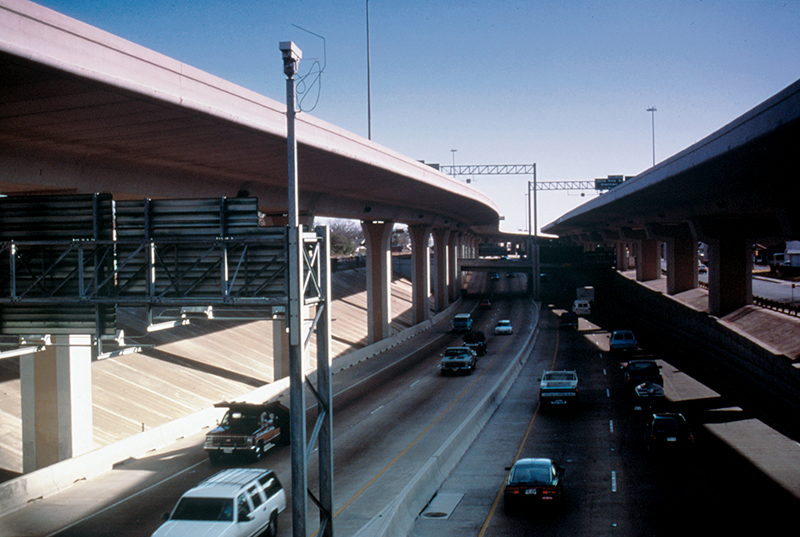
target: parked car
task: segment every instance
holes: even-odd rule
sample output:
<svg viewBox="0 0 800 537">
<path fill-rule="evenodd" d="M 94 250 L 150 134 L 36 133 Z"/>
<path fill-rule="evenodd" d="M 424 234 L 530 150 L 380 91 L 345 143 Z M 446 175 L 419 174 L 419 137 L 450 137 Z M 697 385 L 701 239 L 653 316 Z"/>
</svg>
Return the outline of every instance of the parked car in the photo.
<svg viewBox="0 0 800 537">
<path fill-rule="evenodd" d="M 482 331 L 477 331 L 473 330 L 464 334 L 463 338 L 464 344 L 475 352 L 478 357 L 485 355 L 487 351 L 487 347 L 485 335 Z"/>
<path fill-rule="evenodd" d="M 576 371 L 566 370 L 561 370 L 557 371 L 545 371 L 540 379 L 539 402 L 544 405 L 568 405 L 575 406 L 578 402 L 578 387 L 579 379 Z"/>
<path fill-rule="evenodd" d="M 214 405 L 228 409 L 217 427 L 206 433 L 204 448 L 213 464 L 223 455 L 242 454 L 247 456 L 253 461 L 259 460 L 267 450 L 277 444 L 288 444 L 290 440 L 289 427 L 289 410 L 278 402 L 258 404 L 239 402 L 223 402 Z"/>
<path fill-rule="evenodd" d="M 618 354 L 635 352 L 638 348 L 638 342 L 632 331 L 628 330 L 614 330 L 611 334 L 609 342 L 609 353 L 613 355 Z"/>
<path fill-rule="evenodd" d="M 506 510 L 510 511 L 524 505 L 534 503 L 551 502 L 559 500 L 563 493 L 563 477 L 566 470 L 548 458 L 527 458 L 516 461 L 510 469 L 504 489 L 504 505 Z"/>
<path fill-rule="evenodd" d="M 442 375 L 447 375 L 455 373 L 463 373 L 470 374 L 476 369 L 477 357 L 475 351 L 465 346 L 460 347 L 453 347 L 447 348 L 445 352 L 442 356 L 440 367 Z"/>
<path fill-rule="evenodd" d="M 645 441 L 647 449 L 652 452 L 657 450 L 672 449 L 678 450 L 688 448 L 692 446 L 694 442 L 694 437 L 684 416 L 679 413 L 658 413 L 653 414 L 645 434 Z"/>
<path fill-rule="evenodd" d="M 473 321 L 470 313 L 459 313 L 454 316 L 451 322 L 452 330 L 458 332 L 466 332 L 472 330 Z"/>
<path fill-rule="evenodd" d="M 508 335 L 513 334 L 513 326 L 510 320 L 499 320 L 496 325 L 494 331 L 495 335 Z"/>
<path fill-rule="evenodd" d="M 254 469 L 233 468 L 224 470 L 206 479 L 182 495 L 171 513 L 164 513 L 165 523 L 158 528 L 152 537 L 211 537 L 215 536 L 248 537 L 259 535 L 274 537 L 278 534 L 278 515 L 286 509 L 286 497 L 284 489 L 273 471 L 266 469 Z"/>
<path fill-rule="evenodd" d="M 572 310 L 575 314 L 580 315 L 591 315 L 591 305 L 589 301 L 583 300 L 575 300 L 573 303 Z"/>
<path fill-rule="evenodd" d="M 661 374 L 660 367 L 654 359 L 633 359 L 623 366 L 623 370 L 624 386 L 627 391 L 631 391 L 637 386 L 647 381 L 663 386 L 663 379 Z"/>
</svg>

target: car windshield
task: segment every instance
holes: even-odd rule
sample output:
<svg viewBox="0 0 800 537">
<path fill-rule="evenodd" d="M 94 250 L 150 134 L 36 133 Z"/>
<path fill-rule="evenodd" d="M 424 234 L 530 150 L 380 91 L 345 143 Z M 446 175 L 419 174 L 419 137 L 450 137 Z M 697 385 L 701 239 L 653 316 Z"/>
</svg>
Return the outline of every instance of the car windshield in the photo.
<svg viewBox="0 0 800 537">
<path fill-rule="evenodd" d="M 658 374 L 658 367 L 656 363 L 650 362 L 631 362 L 629 365 L 629 371 L 637 373 Z"/>
<path fill-rule="evenodd" d="M 550 466 L 539 465 L 535 466 L 525 465 L 515 467 L 512 474 L 511 482 L 517 483 L 538 484 L 552 484 L 552 475 Z"/>
<path fill-rule="evenodd" d="M 241 433 L 243 434 L 252 432 L 260 427 L 260 420 L 258 415 L 253 413 L 227 412 L 220 423 L 220 426 L 232 433 Z"/>
<path fill-rule="evenodd" d="M 657 418 L 653 423 L 653 430 L 657 432 L 677 432 L 681 430 L 683 426 L 682 421 L 678 418 L 667 417 L 663 418 Z"/>
<path fill-rule="evenodd" d="M 498 322 L 498 326 L 502 327 L 506 327 L 511 325 L 510 321 L 506 320 L 502 320 Z"/>
<path fill-rule="evenodd" d="M 466 349 L 456 348 L 450 348 L 452 349 L 447 349 L 445 353 L 445 356 L 459 356 L 463 354 L 467 353 Z"/>
<path fill-rule="evenodd" d="M 173 520 L 215 521 L 220 521 L 233 522 L 233 500 L 228 498 L 182 498 L 178 504 L 171 518 Z"/>
</svg>

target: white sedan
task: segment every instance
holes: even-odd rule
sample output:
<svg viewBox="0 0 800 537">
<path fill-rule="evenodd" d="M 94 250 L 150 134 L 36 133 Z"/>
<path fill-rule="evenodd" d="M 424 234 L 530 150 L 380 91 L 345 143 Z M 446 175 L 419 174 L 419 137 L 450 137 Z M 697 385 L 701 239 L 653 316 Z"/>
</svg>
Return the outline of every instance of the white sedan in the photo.
<svg viewBox="0 0 800 537">
<path fill-rule="evenodd" d="M 513 333 L 513 327 L 510 320 L 499 320 L 493 332 L 497 335 L 507 335 Z"/>
</svg>

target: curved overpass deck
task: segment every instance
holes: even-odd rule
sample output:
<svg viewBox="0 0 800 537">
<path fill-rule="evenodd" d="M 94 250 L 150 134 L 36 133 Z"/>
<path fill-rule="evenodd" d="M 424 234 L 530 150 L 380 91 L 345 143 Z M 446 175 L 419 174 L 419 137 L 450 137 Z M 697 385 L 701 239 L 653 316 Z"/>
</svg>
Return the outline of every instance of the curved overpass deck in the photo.
<svg viewBox="0 0 800 537">
<path fill-rule="evenodd" d="M 0 121 L 0 193 L 110 192 L 117 198 L 167 197 L 180 198 L 234 196 L 242 189 L 259 198 L 262 211 L 269 215 L 285 215 L 287 204 L 286 116 L 284 105 L 145 48 L 32 3 L 1 0 L 0 5 Z M 488 196 L 425 165 L 304 113 L 299 115 L 297 126 L 301 212 L 311 215 L 433 224 L 461 229 L 496 231 L 499 220 L 498 209 Z M 266 75 L 283 77 L 276 43 L 274 72 Z"/>
</svg>

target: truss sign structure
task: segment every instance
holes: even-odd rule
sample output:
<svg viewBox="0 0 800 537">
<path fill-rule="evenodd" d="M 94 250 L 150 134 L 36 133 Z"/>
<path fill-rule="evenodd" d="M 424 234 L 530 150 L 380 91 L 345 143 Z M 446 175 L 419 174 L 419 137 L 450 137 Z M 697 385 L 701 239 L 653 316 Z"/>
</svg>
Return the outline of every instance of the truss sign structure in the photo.
<svg viewBox="0 0 800 537">
<path fill-rule="evenodd" d="M 506 164 L 504 165 L 456 165 L 452 166 L 442 165 L 438 167 L 441 172 L 452 176 L 461 175 L 535 175 L 536 164 Z M 596 179 L 592 181 L 537 181 L 535 185 L 536 191 L 587 190 L 607 191 L 630 178 L 619 175 L 609 175 L 607 179 Z"/>
<path fill-rule="evenodd" d="M 257 199 L 251 198 L 188 200 L 143 200 L 114 202 L 108 194 L 6 198 L 0 200 L 0 334 L 58 333 L 114 333 L 116 305 L 283 307 L 287 306 L 287 231 L 285 227 L 258 227 Z M 318 276 L 307 263 L 304 298 L 306 303 L 319 300 Z M 315 233 L 303 233 L 303 250 L 308 264 L 314 262 L 319 240 Z"/>
</svg>

